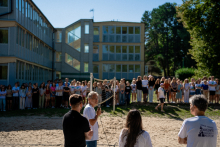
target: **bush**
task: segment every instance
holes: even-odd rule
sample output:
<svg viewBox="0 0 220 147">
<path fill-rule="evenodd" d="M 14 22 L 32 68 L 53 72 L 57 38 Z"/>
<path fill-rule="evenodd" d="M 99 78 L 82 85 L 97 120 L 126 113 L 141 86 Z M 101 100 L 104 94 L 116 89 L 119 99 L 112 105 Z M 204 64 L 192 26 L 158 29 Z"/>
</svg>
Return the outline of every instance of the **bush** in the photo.
<svg viewBox="0 0 220 147">
<path fill-rule="evenodd" d="M 176 70 L 175 74 L 176 78 L 178 78 L 182 80 L 186 79 L 187 78 L 191 77 L 195 75 L 195 69 L 193 68 L 183 68 Z"/>
</svg>

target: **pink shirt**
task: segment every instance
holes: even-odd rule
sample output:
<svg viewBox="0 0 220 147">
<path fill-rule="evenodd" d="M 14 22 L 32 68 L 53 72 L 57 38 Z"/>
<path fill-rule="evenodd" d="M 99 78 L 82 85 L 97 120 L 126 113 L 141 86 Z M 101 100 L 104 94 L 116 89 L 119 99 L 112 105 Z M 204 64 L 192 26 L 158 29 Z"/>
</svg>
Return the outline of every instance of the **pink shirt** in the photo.
<svg viewBox="0 0 220 147">
<path fill-rule="evenodd" d="M 51 87 L 51 91 L 55 91 L 56 87 Z"/>
</svg>

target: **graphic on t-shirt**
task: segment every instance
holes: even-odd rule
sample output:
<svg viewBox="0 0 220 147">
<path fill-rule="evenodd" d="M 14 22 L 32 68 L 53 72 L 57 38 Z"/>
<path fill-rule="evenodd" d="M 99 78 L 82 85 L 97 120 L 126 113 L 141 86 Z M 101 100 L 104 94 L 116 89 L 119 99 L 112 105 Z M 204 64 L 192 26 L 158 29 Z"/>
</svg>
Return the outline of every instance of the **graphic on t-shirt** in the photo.
<svg viewBox="0 0 220 147">
<path fill-rule="evenodd" d="M 214 137 L 214 128 L 209 126 L 204 125 L 200 125 L 200 131 L 198 135 L 198 137 Z"/>
</svg>

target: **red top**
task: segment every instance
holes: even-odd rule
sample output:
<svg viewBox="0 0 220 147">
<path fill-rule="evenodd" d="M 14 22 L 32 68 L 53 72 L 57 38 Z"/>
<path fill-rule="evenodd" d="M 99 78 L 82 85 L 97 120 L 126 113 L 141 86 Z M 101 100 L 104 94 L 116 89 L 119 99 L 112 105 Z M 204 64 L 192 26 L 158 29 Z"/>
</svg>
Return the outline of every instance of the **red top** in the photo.
<svg viewBox="0 0 220 147">
<path fill-rule="evenodd" d="M 46 94 L 50 94 L 50 90 L 46 90 Z"/>
</svg>

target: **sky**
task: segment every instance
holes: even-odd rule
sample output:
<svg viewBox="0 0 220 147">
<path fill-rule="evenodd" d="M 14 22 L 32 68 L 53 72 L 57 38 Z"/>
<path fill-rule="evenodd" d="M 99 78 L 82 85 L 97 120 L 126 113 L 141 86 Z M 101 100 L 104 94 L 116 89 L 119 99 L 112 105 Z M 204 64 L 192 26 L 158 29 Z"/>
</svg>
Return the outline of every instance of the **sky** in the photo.
<svg viewBox="0 0 220 147">
<path fill-rule="evenodd" d="M 182 5 L 182 0 L 33 0 L 33 1 L 47 18 L 50 22 L 55 28 L 63 28 L 75 22 L 80 19 L 92 19 L 93 15 L 93 12 L 90 12 L 91 9 L 94 9 L 94 22 L 108 21 L 112 21 L 112 20 L 116 21 L 135 22 L 140 22 L 142 16 L 145 11 L 152 11 L 152 9 L 160 6 L 167 2 L 174 3 L 174 1 L 178 5 Z"/>
</svg>

